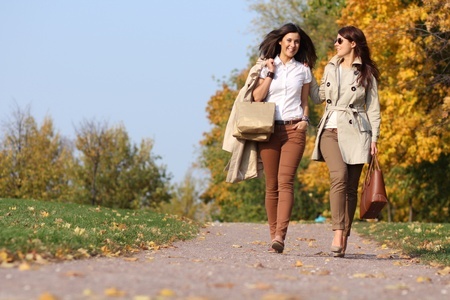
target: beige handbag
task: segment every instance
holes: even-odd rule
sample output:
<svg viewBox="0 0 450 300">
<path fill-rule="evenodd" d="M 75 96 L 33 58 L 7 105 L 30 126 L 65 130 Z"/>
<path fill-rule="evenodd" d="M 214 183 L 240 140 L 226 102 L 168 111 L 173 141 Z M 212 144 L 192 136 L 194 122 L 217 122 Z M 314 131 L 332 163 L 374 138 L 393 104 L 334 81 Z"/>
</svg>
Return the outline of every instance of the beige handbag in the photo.
<svg viewBox="0 0 450 300">
<path fill-rule="evenodd" d="M 269 140 L 271 135 L 274 131 L 275 103 L 271 102 L 237 102 L 236 106 L 235 127 L 233 136 L 239 139 L 262 142 Z"/>
</svg>

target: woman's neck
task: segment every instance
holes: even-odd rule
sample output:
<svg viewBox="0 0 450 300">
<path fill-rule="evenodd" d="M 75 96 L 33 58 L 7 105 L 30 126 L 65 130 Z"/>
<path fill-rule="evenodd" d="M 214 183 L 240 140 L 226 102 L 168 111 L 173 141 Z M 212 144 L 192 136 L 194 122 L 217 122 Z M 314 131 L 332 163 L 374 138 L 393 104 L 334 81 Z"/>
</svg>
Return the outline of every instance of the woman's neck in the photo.
<svg viewBox="0 0 450 300">
<path fill-rule="evenodd" d="M 353 64 L 354 58 L 353 52 L 347 55 L 342 57 L 343 58 L 340 64 L 343 68 L 351 68 Z"/>
<path fill-rule="evenodd" d="M 283 64 L 285 64 L 289 62 L 292 58 L 288 57 L 284 55 L 280 54 L 279 57 Z"/>
</svg>

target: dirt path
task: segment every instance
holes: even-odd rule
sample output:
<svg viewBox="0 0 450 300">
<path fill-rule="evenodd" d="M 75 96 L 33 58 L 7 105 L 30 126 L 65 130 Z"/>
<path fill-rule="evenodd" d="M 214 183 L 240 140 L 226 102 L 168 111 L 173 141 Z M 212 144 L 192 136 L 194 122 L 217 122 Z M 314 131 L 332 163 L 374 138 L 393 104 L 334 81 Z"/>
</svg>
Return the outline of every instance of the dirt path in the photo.
<svg viewBox="0 0 450 300">
<path fill-rule="evenodd" d="M 32 270 L 6 269 L 0 267 L 0 300 L 31 299 L 132 299 L 136 300 L 171 299 L 202 300 L 217 299 L 254 299 L 271 300 L 312 299 L 316 300 L 327 299 L 450 299 L 450 275 L 438 275 L 438 269 L 423 265 L 394 251 L 362 238 L 355 233 L 350 237 L 346 258 L 334 258 L 329 255 L 331 232 L 328 224 L 292 224 L 289 229 L 285 252 L 281 254 L 268 253 L 268 225 L 239 223 L 214 223 L 203 229 L 196 239 L 185 242 L 177 242 L 173 247 L 155 251 L 142 252 L 131 258 L 103 258 L 44 265 Z"/>
</svg>

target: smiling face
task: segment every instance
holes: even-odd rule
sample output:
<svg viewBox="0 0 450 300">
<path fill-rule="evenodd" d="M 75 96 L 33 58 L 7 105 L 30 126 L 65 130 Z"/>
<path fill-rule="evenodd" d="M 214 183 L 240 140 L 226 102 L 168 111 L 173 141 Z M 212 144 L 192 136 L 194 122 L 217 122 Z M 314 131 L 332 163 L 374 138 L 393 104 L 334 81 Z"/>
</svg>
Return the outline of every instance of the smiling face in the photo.
<svg viewBox="0 0 450 300">
<path fill-rule="evenodd" d="M 337 54 L 340 57 L 345 57 L 351 55 L 355 46 L 356 46 L 355 42 L 351 42 L 340 35 L 338 34 L 334 44 L 335 48 L 336 48 Z"/>
<path fill-rule="evenodd" d="M 285 35 L 279 43 L 281 47 L 280 58 L 283 62 L 286 62 L 293 58 L 297 53 L 299 49 L 300 45 L 300 37 L 299 33 L 295 32 L 293 32 Z"/>
</svg>

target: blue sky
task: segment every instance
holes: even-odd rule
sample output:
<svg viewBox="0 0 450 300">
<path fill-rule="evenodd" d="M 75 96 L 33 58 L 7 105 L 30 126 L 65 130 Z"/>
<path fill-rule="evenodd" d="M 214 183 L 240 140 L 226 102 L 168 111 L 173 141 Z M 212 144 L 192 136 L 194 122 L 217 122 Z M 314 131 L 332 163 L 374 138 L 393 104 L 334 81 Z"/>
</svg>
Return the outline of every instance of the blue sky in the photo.
<svg viewBox="0 0 450 300">
<path fill-rule="evenodd" d="M 131 0 L 0 0 L 0 120 L 8 120 L 17 103 L 21 108 L 31 107 L 31 114 L 40 125 L 45 116 L 51 117 L 58 132 L 73 140 L 76 128 L 84 120 L 106 121 L 110 125 L 123 124 L 133 141 L 138 144 L 144 138 L 151 138 L 155 144 L 153 153 L 162 157 L 157 163 L 167 165 L 167 169 L 174 177 L 172 182 L 180 182 L 198 155 L 199 143 L 210 127 L 205 110 L 207 102 L 220 87 L 216 79 L 227 79 L 233 70 L 246 68 L 251 47 L 257 47 L 255 37 L 251 32 L 251 21 L 255 16 L 249 9 L 249 3 L 245 0 L 214 1 L 210 0 L 173 1 Z"/>
</svg>

